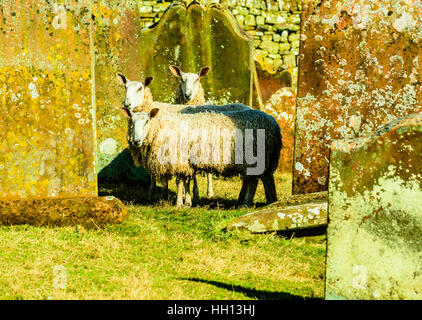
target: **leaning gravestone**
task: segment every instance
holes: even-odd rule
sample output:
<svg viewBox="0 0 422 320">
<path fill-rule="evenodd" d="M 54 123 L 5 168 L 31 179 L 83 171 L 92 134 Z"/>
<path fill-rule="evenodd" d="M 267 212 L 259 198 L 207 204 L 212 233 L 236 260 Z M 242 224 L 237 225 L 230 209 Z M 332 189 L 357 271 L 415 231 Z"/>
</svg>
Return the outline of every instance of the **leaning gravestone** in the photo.
<svg viewBox="0 0 422 320">
<path fill-rule="evenodd" d="M 422 152 L 422 112 L 392 122 L 381 128 L 370 136 L 349 141 L 336 141 L 332 143 L 331 154 L 329 190 L 329 222 L 327 232 L 326 299 L 422 299 L 422 274 L 421 270 L 422 260 L 422 163 L 420 159 Z"/>
<path fill-rule="evenodd" d="M 174 2 L 163 15 L 157 24 L 147 29 L 140 29 L 139 6 L 143 3 L 135 0 L 115 1 L 102 1 L 98 0 L 94 2 L 93 11 L 95 17 L 96 81 L 98 138 L 98 166 L 100 177 L 106 180 L 146 180 L 145 170 L 134 168 L 132 160 L 124 150 L 127 146 L 126 138 L 127 124 L 119 110 L 124 98 L 124 89 L 117 84 L 116 72 L 120 71 L 131 80 L 143 80 L 148 76 L 153 76 L 154 80 L 150 86 L 155 100 L 163 102 L 173 102 L 178 80 L 169 70 L 169 65 L 179 65 L 184 72 L 197 72 L 204 66 L 211 66 L 211 72 L 201 80 L 206 94 L 207 101 L 217 103 L 240 102 L 252 105 L 253 67 L 253 40 L 246 35 L 237 24 L 234 18 L 227 9 L 214 4 L 207 7 L 194 1 L 188 6 L 184 3 Z M 125 168 L 122 172 L 118 168 Z"/>
<path fill-rule="evenodd" d="M 30 206 L 34 217 L 37 207 L 45 213 L 46 207 L 60 215 L 61 209 L 66 209 L 69 213 L 77 211 L 83 221 L 83 213 L 78 208 L 79 201 L 75 197 L 90 197 L 93 203 L 97 202 L 97 181 L 95 166 L 96 125 L 95 120 L 95 103 L 92 98 L 91 27 L 91 12 L 89 3 L 76 3 L 72 1 L 64 1 L 58 4 L 47 1 L 0 1 L 0 41 L 2 49 L 0 53 L 0 130 L 2 137 L 0 143 L 0 224 L 31 223 L 31 218 L 21 219 Z M 33 203 L 32 199 L 44 199 L 42 208 Z M 96 210 L 92 205 L 88 211 L 95 214 Z M 50 220 L 47 216 L 43 221 Z"/>
<path fill-rule="evenodd" d="M 329 152 L 330 143 L 335 139 L 350 139 L 369 134 L 385 123 L 412 113 L 422 111 L 421 61 L 422 55 L 422 7 L 418 1 L 402 0 L 386 1 L 354 0 L 310 1 L 304 2 L 302 17 L 302 30 L 299 63 L 298 95 L 296 124 L 293 193 L 307 193 L 327 190 L 328 184 Z"/>
</svg>

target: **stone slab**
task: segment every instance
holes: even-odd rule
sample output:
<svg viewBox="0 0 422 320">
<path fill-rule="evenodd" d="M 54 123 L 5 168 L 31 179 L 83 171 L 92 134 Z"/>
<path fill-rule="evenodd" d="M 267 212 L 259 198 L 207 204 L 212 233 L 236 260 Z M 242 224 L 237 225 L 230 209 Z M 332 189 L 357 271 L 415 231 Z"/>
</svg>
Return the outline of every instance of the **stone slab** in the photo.
<svg viewBox="0 0 422 320">
<path fill-rule="evenodd" d="M 120 200 L 112 196 L 105 197 L 82 197 L 60 198 L 43 198 L 23 199 L 7 201 L 0 200 L 0 225 L 16 225 L 25 224 L 37 226 L 73 226 L 80 225 L 87 228 L 100 228 L 110 224 L 116 224 L 120 223 L 128 216 L 128 212 Z"/>
<path fill-rule="evenodd" d="M 278 209 L 264 209 L 244 215 L 234 220 L 227 226 L 227 230 L 230 231 L 236 229 L 244 229 L 254 233 L 260 233 L 267 232 L 299 230 L 325 226 L 327 225 L 327 210 L 328 206 L 327 202 L 322 202 L 318 203 L 310 203 Z"/>
</svg>

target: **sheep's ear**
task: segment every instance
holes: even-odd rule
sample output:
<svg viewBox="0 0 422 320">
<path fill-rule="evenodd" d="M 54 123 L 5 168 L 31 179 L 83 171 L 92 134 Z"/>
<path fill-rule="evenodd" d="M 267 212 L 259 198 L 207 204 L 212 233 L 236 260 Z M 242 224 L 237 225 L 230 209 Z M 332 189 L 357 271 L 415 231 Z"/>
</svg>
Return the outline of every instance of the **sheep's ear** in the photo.
<svg viewBox="0 0 422 320">
<path fill-rule="evenodd" d="M 151 75 L 149 78 L 148 76 L 145 80 L 145 84 L 144 82 L 145 87 L 149 86 L 149 85 L 153 80 L 154 79 Z"/>
<path fill-rule="evenodd" d="M 208 66 L 204 67 L 203 67 L 199 73 L 199 76 L 202 77 L 206 76 L 209 72 L 211 68 Z"/>
<path fill-rule="evenodd" d="M 170 65 L 169 67 L 172 72 L 175 76 L 180 77 L 182 76 L 182 72 L 179 67 L 178 67 L 174 65 Z"/>
<path fill-rule="evenodd" d="M 153 108 L 149 113 L 149 117 L 152 118 L 154 118 L 158 113 L 159 109 L 157 108 Z"/>
<path fill-rule="evenodd" d="M 122 108 L 124 107 L 120 108 L 121 112 L 128 118 L 132 117 L 131 116 L 131 115 L 130 111 L 126 108 Z"/>
<path fill-rule="evenodd" d="M 124 85 L 126 85 L 127 81 L 126 77 L 121 73 L 117 73 L 116 75 L 119 81 Z"/>
</svg>

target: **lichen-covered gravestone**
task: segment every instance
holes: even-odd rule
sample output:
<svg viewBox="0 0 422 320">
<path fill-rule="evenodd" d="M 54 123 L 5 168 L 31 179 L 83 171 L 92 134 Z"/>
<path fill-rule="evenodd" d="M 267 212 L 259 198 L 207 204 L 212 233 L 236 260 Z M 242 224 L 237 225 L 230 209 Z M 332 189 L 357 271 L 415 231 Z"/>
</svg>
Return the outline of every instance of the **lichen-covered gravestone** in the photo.
<svg viewBox="0 0 422 320">
<path fill-rule="evenodd" d="M 47 1 L 18 1 L 0 1 L 0 105 L 0 151 L 0 223 L 31 223 L 31 217 L 22 219 L 27 212 L 41 210 L 40 215 L 45 213 L 46 208 L 59 214 L 63 208 L 70 214 L 77 211 L 82 220 L 86 211 L 78 208 L 80 201 L 72 198 L 81 196 L 91 198 L 93 204 L 97 202 L 97 177 L 95 167 L 95 151 L 96 141 L 95 108 L 92 97 L 91 30 L 91 12 L 89 2 L 62 1 L 58 4 Z M 44 199 L 42 208 L 33 203 L 32 199 Z M 91 212 L 100 213 L 91 205 Z M 48 213 L 42 221 L 49 222 Z M 71 199 L 64 202 L 59 199 Z"/>
<path fill-rule="evenodd" d="M 302 16 L 302 30 L 299 63 L 298 96 L 296 123 L 294 177 L 293 193 L 306 193 L 328 190 L 329 146 L 333 139 L 353 139 L 370 133 L 387 122 L 422 110 L 421 64 L 422 54 L 422 6 L 420 1 L 404 0 L 379 1 L 363 0 L 351 0 L 315 1 L 304 1 Z"/>
<path fill-rule="evenodd" d="M 49 1 L 0 1 L 0 41 L 2 49 L 0 53 L 0 129 L 2 136 L 0 142 L 0 198 L 64 196 L 73 196 L 82 194 L 94 196 L 97 194 L 97 181 L 95 167 L 95 110 L 92 99 L 92 84 L 90 42 L 90 16 L 89 7 L 69 1 L 64 1 L 61 5 L 53 4 Z"/>
<path fill-rule="evenodd" d="M 127 157 L 118 156 L 126 147 L 127 122 L 119 112 L 124 96 L 124 88 L 117 83 L 116 72 L 120 71 L 131 80 L 143 80 L 148 76 L 153 76 L 154 80 L 150 86 L 155 100 L 165 102 L 173 102 L 177 85 L 179 80 L 170 73 L 169 65 L 179 65 L 184 72 L 197 72 L 204 66 L 211 66 L 211 72 L 201 80 L 206 94 L 207 101 L 217 103 L 240 102 L 252 105 L 253 69 L 253 40 L 242 31 L 229 11 L 219 5 L 211 5 L 207 7 L 195 2 L 186 7 L 184 3 L 173 3 L 156 25 L 148 29 L 140 29 L 139 9 L 143 2 L 133 0 L 119 1 L 104 1 L 96 0 L 93 9 L 95 21 L 97 121 L 98 127 L 98 167 L 101 177 L 112 180 L 120 176 L 124 179 L 142 180 L 144 175 L 134 168 L 132 160 Z M 115 172 L 109 168 L 124 168 L 124 172 Z M 118 167 L 112 164 L 119 162 Z"/>
<path fill-rule="evenodd" d="M 422 299 L 422 163 L 421 159 L 422 149 L 422 112 L 394 121 L 383 127 L 370 136 L 349 141 L 337 141 L 332 143 L 331 154 L 329 190 L 329 223 L 327 233 L 326 299 Z"/>
</svg>

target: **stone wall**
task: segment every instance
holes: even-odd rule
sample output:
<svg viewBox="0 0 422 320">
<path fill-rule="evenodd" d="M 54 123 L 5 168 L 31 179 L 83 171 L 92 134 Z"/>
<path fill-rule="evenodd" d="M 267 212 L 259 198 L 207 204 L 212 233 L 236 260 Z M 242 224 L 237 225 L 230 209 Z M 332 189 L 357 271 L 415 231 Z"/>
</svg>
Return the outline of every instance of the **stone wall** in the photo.
<svg viewBox="0 0 422 320">
<path fill-rule="evenodd" d="M 254 0 L 223 0 L 219 1 L 208 1 L 220 3 L 228 8 L 235 17 L 240 26 L 254 37 L 255 59 L 261 63 L 263 69 L 272 73 L 284 70 L 289 70 L 293 76 L 293 84 L 296 84 L 297 74 L 297 58 L 299 54 L 300 22 L 301 0 L 284 0 L 276 1 Z M 139 9 L 141 18 L 141 27 L 148 27 L 159 21 L 161 16 L 172 1 L 156 1 L 140 1 L 140 5 Z"/>
</svg>

